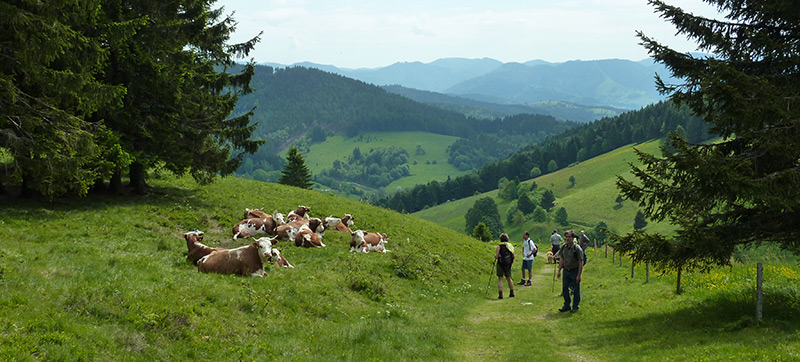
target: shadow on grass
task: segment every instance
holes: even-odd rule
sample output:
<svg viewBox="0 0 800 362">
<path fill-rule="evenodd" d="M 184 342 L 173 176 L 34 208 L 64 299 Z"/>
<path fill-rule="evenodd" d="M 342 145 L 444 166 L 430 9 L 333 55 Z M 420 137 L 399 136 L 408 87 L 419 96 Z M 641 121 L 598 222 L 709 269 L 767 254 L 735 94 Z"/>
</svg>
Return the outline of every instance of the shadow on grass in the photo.
<svg viewBox="0 0 800 362">
<path fill-rule="evenodd" d="M 618 318 L 595 324 L 591 327 L 600 330 L 583 340 L 583 345 L 590 349 L 610 349 L 635 353 L 645 346 L 649 355 L 658 355 L 659 351 L 667 353 L 682 349 L 691 344 L 712 344 L 716 343 L 733 344 L 746 348 L 760 349 L 764 347 L 764 338 L 773 338 L 782 340 L 800 331 L 800 310 L 792 306 L 797 304 L 795 295 L 771 296 L 772 304 L 764 307 L 763 320 L 759 322 L 755 318 L 755 301 L 742 293 L 718 293 L 705 300 L 688 301 L 689 305 L 670 312 L 654 312 L 639 316 L 628 317 L 622 314 Z"/>
</svg>

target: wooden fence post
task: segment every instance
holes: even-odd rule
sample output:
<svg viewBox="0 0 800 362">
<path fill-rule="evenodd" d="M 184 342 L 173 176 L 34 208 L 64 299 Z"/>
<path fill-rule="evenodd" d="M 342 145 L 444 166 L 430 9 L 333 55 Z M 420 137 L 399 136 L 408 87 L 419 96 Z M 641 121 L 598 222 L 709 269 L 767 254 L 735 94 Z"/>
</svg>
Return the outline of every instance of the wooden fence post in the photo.
<svg viewBox="0 0 800 362">
<path fill-rule="evenodd" d="M 608 245 L 606 242 L 605 247 L 605 257 L 607 258 Z M 612 252 L 613 254 L 613 251 Z"/>
<path fill-rule="evenodd" d="M 650 273 L 649 265 L 649 262 L 646 262 L 646 283 L 650 282 L 649 281 Z"/>
<path fill-rule="evenodd" d="M 615 250 L 612 249 L 612 264 L 615 263 Z"/>
<path fill-rule="evenodd" d="M 756 317 L 757 321 L 761 321 L 763 318 L 762 312 L 763 300 L 763 288 L 762 290 L 763 282 L 763 265 L 759 262 L 757 265 L 757 294 L 756 313 Z"/>
<path fill-rule="evenodd" d="M 634 277 L 634 273 L 635 263 L 632 259 L 631 264 L 631 279 L 635 278 Z"/>
</svg>

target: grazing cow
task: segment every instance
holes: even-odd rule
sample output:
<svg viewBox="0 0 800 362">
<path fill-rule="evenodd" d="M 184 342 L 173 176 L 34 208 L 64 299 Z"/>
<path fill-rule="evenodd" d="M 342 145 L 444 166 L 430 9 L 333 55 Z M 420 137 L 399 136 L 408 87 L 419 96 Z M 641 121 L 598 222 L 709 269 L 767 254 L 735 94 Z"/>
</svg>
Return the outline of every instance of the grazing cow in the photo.
<svg viewBox="0 0 800 362">
<path fill-rule="evenodd" d="M 388 241 L 386 234 L 379 233 L 365 232 L 362 230 L 357 230 L 351 233 L 352 236 L 350 244 L 351 248 L 350 252 L 364 252 L 364 253 L 372 251 L 381 252 L 388 252 L 390 251 L 385 249 L 385 245 Z"/>
<path fill-rule="evenodd" d="M 290 222 L 302 219 L 309 219 L 310 217 L 308 213 L 310 212 L 310 208 L 306 207 L 307 206 L 300 205 L 297 209 L 290 212 L 288 214 L 286 217 L 286 222 Z"/>
<path fill-rule="evenodd" d="M 198 271 L 206 273 L 233 274 L 244 276 L 264 276 L 266 273 L 263 268 L 264 263 L 275 259 L 277 254 L 277 249 L 272 248 L 274 238 L 263 237 L 254 241 L 252 244 L 234 249 L 228 249 L 219 251 L 215 251 L 205 256 L 198 261 Z"/>
<path fill-rule="evenodd" d="M 555 259 L 554 255 L 552 251 L 548 251 L 546 255 L 547 259 L 547 264 L 555 263 Z"/>
<path fill-rule="evenodd" d="M 312 247 L 323 247 L 326 245 L 322 241 L 320 234 L 311 230 L 310 223 L 301 226 L 297 232 L 295 236 L 295 246 Z"/>
<path fill-rule="evenodd" d="M 193 264 L 197 265 L 199 259 L 217 250 L 227 250 L 223 248 L 212 248 L 201 243 L 204 238 L 204 234 L 202 231 L 195 229 L 195 230 L 185 233 L 184 237 L 186 241 L 188 250 L 187 255 L 187 259 L 191 261 Z"/>
</svg>

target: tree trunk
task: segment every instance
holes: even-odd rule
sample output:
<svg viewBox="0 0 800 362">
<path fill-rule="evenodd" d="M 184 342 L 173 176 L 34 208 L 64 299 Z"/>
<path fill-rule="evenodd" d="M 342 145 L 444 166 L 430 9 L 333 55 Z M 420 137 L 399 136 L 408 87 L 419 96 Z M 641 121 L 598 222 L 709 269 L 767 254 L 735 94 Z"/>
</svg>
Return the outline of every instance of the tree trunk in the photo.
<svg viewBox="0 0 800 362">
<path fill-rule="evenodd" d="M 114 194 L 121 194 L 122 192 L 122 177 L 121 172 L 117 171 L 111 176 L 111 177 L 109 181 L 109 191 Z"/>
<path fill-rule="evenodd" d="M 22 180 L 20 190 L 20 197 L 25 198 L 29 198 L 33 197 L 34 193 L 33 189 L 30 188 L 29 181 L 30 178 L 27 172 L 23 170 L 22 173 Z"/>
<path fill-rule="evenodd" d="M 143 165 L 139 162 L 135 162 L 130 165 L 130 185 L 133 190 L 134 194 L 145 194 L 147 190 L 146 177 L 146 171 Z"/>
</svg>

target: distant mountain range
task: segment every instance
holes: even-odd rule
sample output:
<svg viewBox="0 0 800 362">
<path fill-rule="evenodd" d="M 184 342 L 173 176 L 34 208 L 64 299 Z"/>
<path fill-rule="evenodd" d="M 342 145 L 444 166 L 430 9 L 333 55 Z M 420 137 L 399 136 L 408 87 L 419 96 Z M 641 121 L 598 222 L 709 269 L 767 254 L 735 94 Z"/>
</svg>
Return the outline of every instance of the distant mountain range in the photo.
<svg viewBox="0 0 800 362">
<path fill-rule="evenodd" d="M 566 102 L 576 105 L 626 110 L 637 109 L 664 99 L 655 88 L 654 76 L 658 74 L 667 81 L 671 80 L 667 68 L 648 59 L 639 62 L 615 59 L 553 63 L 535 59 L 524 63 L 505 63 L 489 58 L 478 59 L 444 58 L 429 63 L 413 62 L 402 62 L 379 68 L 367 68 L 351 69 L 305 62 L 290 65 L 315 68 L 380 86 L 397 85 L 407 88 L 440 93 L 492 103 L 527 105 L 534 103 Z M 273 63 L 268 65 L 279 68 L 287 66 Z"/>
</svg>

